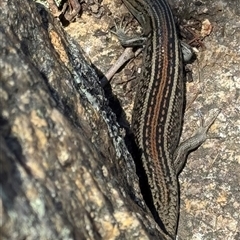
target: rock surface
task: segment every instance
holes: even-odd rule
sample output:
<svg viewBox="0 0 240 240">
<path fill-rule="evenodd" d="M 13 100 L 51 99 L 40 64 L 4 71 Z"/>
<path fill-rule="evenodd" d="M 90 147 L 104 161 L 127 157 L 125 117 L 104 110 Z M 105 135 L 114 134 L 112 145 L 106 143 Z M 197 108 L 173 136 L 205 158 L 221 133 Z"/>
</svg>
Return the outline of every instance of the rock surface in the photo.
<svg viewBox="0 0 240 240">
<path fill-rule="evenodd" d="M 78 45 L 64 32 L 58 20 L 53 18 L 44 7 L 31 1 L 23 0 L 10 1 L 4 0 L 0 3 L 0 18 L 1 22 L 0 33 L 0 94 L 0 145 L 1 223 L 0 232 L 2 240 L 37 239 L 157 239 L 161 237 L 158 228 L 144 206 L 138 186 L 138 180 L 132 158 L 125 145 L 115 116 L 109 107 L 94 69 L 84 56 Z"/>
<path fill-rule="evenodd" d="M 178 19 L 185 20 L 182 25 L 190 29 L 195 26 L 190 23 L 198 23 L 201 32 L 205 26 L 212 27 L 211 33 L 202 40 L 203 47 L 198 48 L 197 59 L 192 65 L 193 73 L 193 81 L 186 84 L 186 95 L 188 108 L 185 112 L 182 139 L 186 139 L 194 133 L 199 126 L 199 111 L 205 119 L 218 109 L 222 110 L 209 132 L 209 139 L 200 148 L 189 155 L 186 165 L 179 177 L 181 190 L 180 215 L 178 234 L 178 239 L 204 240 L 208 239 L 231 240 L 239 239 L 240 233 L 240 221 L 239 217 L 240 205 L 239 177 L 240 173 L 240 108 L 240 63 L 240 50 L 239 46 L 240 32 L 240 0 L 224 1 L 215 0 L 211 1 L 185 0 L 183 1 L 171 0 L 174 13 L 178 15 Z M 123 16 L 128 23 L 129 35 L 142 32 L 138 23 L 132 19 L 121 0 L 103 0 L 102 5 L 105 11 L 101 19 L 97 18 L 85 12 L 74 22 L 70 24 L 66 29 L 80 44 L 86 54 L 97 67 L 104 73 L 114 64 L 123 51 L 123 49 L 114 35 L 110 33 L 109 28 L 114 27 L 113 20 L 120 21 Z M 127 124 L 123 121 L 131 122 L 131 116 L 135 89 L 138 82 L 137 73 L 141 70 L 142 56 L 138 57 L 124 66 L 111 80 L 112 91 L 117 97 L 124 111 L 118 116 L 123 127 Z M 205 24 L 208 20 L 210 24 Z"/>
<path fill-rule="evenodd" d="M 1 203 L 0 218 L 2 225 L 0 229 L 1 239 L 160 239 L 160 234 L 142 200 L 133 161 L 123 141 L 124 134 L 116 122 L 116 116 L 112 112 L 105 97 L 94 69 L 104 72 L 112 65 L 123 50 L 114 36 L 109 33 L 109 28 L 113 26 L 113 19 L 124 15 L 129 17 L 128 12 L 120 0 L 103 0 L 101 4 L 104 11 L 100 19 L 85 12 L 65 29 L 79 42 L 84 51 L 63 31 L 57 19 L 52 18 L 43 7 L 29 1 L 12 1 L 2 0 L 0 4 L 0 40 L 0 165 Z M 180 176 L 181 196 L 181 209 L 178 233 L 178 239 L 210 240 L 215 239 L 238 240 L 240 235 L 239 203 L 240 195 L 239 187 L 240 163 L 240 127 L 239 116 L 240 96 L 240 54 L 239 43 L 240 35 L 239 0 L 227 1 L 178 1 L 170 0 L 183 17 L 198 20 L 201 24 L 207 18 L 213 28 L 211 35 L 204 39 L 205 50 L 201 49 L 197 54 L 198 60 L 193 63 L 193 82 L 187 83 L 187 103 L 190 107 L 185 114 L 183 139 L 187 138 L 197 127 L 199 109 L 206 117 L 209 111 L 221 108 L 222 111 L 210 131 L 210 139 L 196 151 L 190 154 L 187 164 Z M 141 66 L 141 55 L 125 66 L 122 71 L 115 75 L 111 83 L 112 90 L 120 102 L 125 113 L 115 112 L 120 123 L 130 122 L 136 81 L 131 81 Z M 136 22 L 129 27 L 135 27 L 140 32 Z M 85 56 L 89 57 L 95 66 L 89 63 Z M 192 101 L 201 90 L 196 100 Z"/>
</svg>

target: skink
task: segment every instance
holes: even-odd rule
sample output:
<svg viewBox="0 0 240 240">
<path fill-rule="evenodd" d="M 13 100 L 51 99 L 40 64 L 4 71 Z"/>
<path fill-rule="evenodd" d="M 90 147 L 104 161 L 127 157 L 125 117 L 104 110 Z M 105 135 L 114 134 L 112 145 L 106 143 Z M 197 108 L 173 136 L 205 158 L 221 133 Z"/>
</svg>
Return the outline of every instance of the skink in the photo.
<svg viewBox="0 0 240 240">
<path fill-rule="evenodd" d="M 197 134 L 179 146 L 179 142 L 182 126 L 183 119 L 184 92 L 182 54 L 173 16 L 169 5 L 166 0 L 123 0 L 125 5 L 138 21 L 143 29 L 143 37 L 138 39 L 144 42 L 144 47 L 142 71 L 139 77 L 132 118 L 132 125 L 142 164 L 150 193 L 147 203 L 156 221 L 160 227 L 162 232 L 162 239 L 175 239 L 177 229 L 179 210 L 179 200 L 178 175 L 182 168 L 188 152 L 197 147 L 206 140 L 206 134 L 215 117 L 205 126 L 200 129 Z M 134 41 L 124 41 L 124 37 L 119 34 L 120 41 L 124 45 L 134 45 Z M 138 46 L 140 41 L 136 41 Z"/>
</svg>

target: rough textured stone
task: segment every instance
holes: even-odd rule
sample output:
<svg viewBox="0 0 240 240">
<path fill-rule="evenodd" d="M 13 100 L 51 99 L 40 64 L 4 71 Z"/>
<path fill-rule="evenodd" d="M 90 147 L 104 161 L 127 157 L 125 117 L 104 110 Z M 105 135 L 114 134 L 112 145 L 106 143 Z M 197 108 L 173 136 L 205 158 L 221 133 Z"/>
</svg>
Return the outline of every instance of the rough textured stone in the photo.
<svg viewBox="0 0 240 240">
<path fill-rule="evenodd" d="M 182 139 L 186 139 L 194 133 L 198 127 L 200 121 L 199 112 L 206 118 L 218 109 L 222 110 L 209 132 L 209 139 L 197 150 L 191 153 L 188 157 L 187 163 L 179 177 L 181 190 L 180 195 L 180 215 L 178 233 L 178 239 L 195 239 L 199 240 L 214 239 L 223 240 L 227 239 L 232 240 L 239 239 L 240 233 L 239 205 L 240 193 L 239 189 L 240 161 L 240 121 L 239 114 L 240 98 L 239 94 L 240 86 L 240 49 L 239 45 L 240 33 L 240 0 L 227 1 L 171 0 L 174 12 L 178 17 L 181 27 L 185 26 L 202 39 L 201 30 L 208 19 L 212 28 L 211 34 L 200 41 L 203 47 L 198 47 L 197 59 L 192 66 L 193 81 L 186 83 L 187 110 L 185 112 Z M 66 29 L 80 44 L 93 63 L 104 73 L 114 64 L 123 51 L 122 47 L 116 37 L 108 30 L 114 27 L 113 20 L 119 21 L 124 17 L 129 36 L 142 32 L 138 23 L 132 19 L 121 0 L 103 0 L 102 5 L 106 12 L 100 20 L 85 12 L 74 22 L 70 24 Z M 143 56 L 139 56 L 124 66 L 111 80 L 112 91 L 116 95 L 124 110 L 122 114 L 117 114 L 123 127 L 131 121 L 132 109 L 135 89 L 138 82 L 137 72 L 141 70 Z M 186 38 L 191 42 L 192 38 Z"/>
<path fill-rule="evenodd" d="M 0 83 L 0 139 L 0 147 L 1 221 L 2 225 L 0 229 L 1 239 L 147 239 L 158 239 L 160 234 L 156 225 L 145 207 L 141 197 L 134 165 L 131 157 L 120 134 L 119 127 L 100 86 L 96 73 L 84 56 L 78 45 L 64 32 L 57 19 L 53 18 L 42 6 L 31 1 L 23 0 L 9 1 L 5 0 L 0 3 L 0 18 L 1 22 L 0 33 Z"/>
<path fill-rule="evenodd" d="M 40 7 L 37 12 L 34 5 L 25 1 L 6 1 L 0 1 L 0 40 L 0 108 L 1 112 L 0 127 L 0 165 L 1 201 L 0 220 L 3 224 L 0 230 L 4 239 L 44 239 L 67 239 L 154 239 L 158 238 L 157 227 L 150 217 L 137 206 L 136 202 L 143 204 L 139 193 L 138 184 L 131 158 L 122 140 L 119 128 L 104 96 L 93 69 L 85 60 L 75 43 L 64 34 L 58 24 Z M 209 110 L 223 109 L 209 132 L 211 139 L 206 141 L 198 150 L 190 154 L 186 165 L 180 176 L 181 198 L 180 205 L 181 209 L 178 233 L 178 239 L 220 239 L 238 240 L 240 235 L 239 205 L 240 193 L 239 189 L 240 159 L 239 101 L 240 77 L 239 19 L 240 0 L 224 1 L 172 0 L 173 6 L 180 19 L 193 19 L 202 25 L 204 19 L 208 19 L 213 27 L 212 34 L 204 39 L 205 48 L 200 48 L 193 66 L 193 82 L 187 83 L 187 104 L 191 104 L 185 115 L 183 140 L 192 134 L 197 127 L 199 109 L 207 117 Z M 65 29 L 79 42 L 85 53 L 100 71 L 105 72 L 112 65 L 123 50 L 116 38 L 108 32 L 115 18 L 121 19 L 123 15 L 131 19 L 121 0 L 104 0 L 100 3 L 105 11 L 102 18 L 96 18 L 85 11 Z M 141 66 L 141 55 L 125 66 L 111 81 L 112 89 L 125 112 L 117 114 L 123 124 L 122 116 L 130 122 L 136 82 L 131 80 Z M 140 31 L 137 23 L 130 21 L 130 30 Z M 198 98 L 192 102 L 200 91 Z"/>
</svg>

